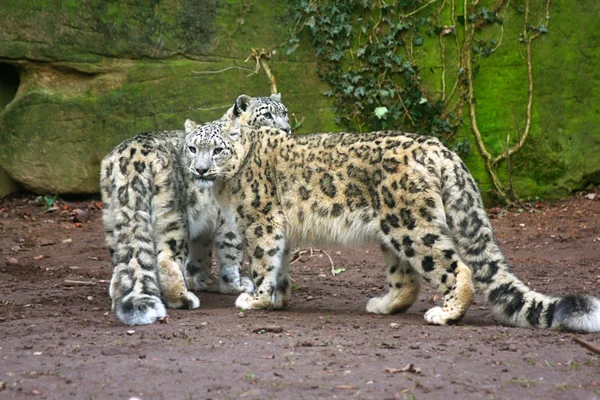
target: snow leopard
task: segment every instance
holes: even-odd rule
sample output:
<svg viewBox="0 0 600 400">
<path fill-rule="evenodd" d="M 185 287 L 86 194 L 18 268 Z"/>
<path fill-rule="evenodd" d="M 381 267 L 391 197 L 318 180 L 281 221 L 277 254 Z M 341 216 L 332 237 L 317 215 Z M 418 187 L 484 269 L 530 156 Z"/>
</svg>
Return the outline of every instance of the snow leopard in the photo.
<svg viewBox="0 0 600 400">
<path fill-rule="evenodd" d="M 428 323 L 441 325 L 457 323 L 463 318 L 474 298 L 475 289 L 479 290 L 502 322 L 512 326 L 600 332 L 600 300 L 585 293 L 560 297 L 549 296 L 532 290 L 513 273 L 497 243 L 476 182 L 461 159 L 436 138 L 392 131 L 364 133 L 324 133 L 290 137 L 283 131 L 270 127 L 236 127 L 234 123 L 231 129 L 240 129 L 241 139 L 231 143 L 234 148 L 227 162 L 223 163 L 214 185 L 215 195 L 223 209 L 230 209 L 243 233 L 255 289 L 254 293 L 241 293 L 236 300 L 236 306 L 242 309 L 278 309 L 287 306 L 291 295 L 289 275 L 290 243 L 310 243 L 315 245 L 377 243 L 383 253 L 389 292 L 383 296 L 371 298 L 366 305 L 367 312 L 385 314 L 405 312 L 418 298 L 422 278 L 441 294 L 444 303 L 427 311 L 424 317 Z"/>
<path fill-rule="evenodd" d="M 185 137 L 194 129 L 194 124 L 186 123 L 186 130 L 145 133 L 126 140 L 114 148 L 101 163 L 100 185 L 103 204 L 103 224 L 113 270 L 109 291 L 113 309 L 120 320 L 129 325 L 148 324 L 166 316 L 166 308 L 199 308 L 200 300 L 189 290 L 202 290 L 237 294 L 243 291 L 253 292 L 253 285 L 249 279 L 240 275 L 240 268 L 243 255 L 241 241 L 232 220 L 222 215 L 209 187 L 199 183 L 182 163 Z M 252 97 L 240 95 L 218 123 L 234 120 L 252 126 L 275 126 L 290 133 L 288 111 L 278 94 L 267 97 Z M 214 279 L 211 272 L 213 247 L 214 243 L 220 266 L 219 278 Z M 216 127 L 212 126 L 213 133 L 210 139 L 216 142 Z"/>
</svg>

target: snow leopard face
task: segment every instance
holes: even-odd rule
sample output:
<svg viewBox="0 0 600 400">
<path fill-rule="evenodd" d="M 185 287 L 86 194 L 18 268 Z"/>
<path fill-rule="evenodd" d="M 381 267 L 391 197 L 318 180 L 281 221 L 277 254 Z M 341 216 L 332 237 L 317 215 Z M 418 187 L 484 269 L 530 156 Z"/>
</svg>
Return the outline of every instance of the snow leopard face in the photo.
<svg viewBox="0 0 600 400">
<path fill-rule="evenodd" d="M 234 105 L 232 106 L 221 120 L 229 120 L 240 119 L 240 124 L 255 127 L 267 126 L 277 128 L 282 130 L 291 135 L 291 128 L 289 122 L 287 107 L 281 103 L 281 94 L 276 94 L 266 97 L 252 97 L 242 94 L 237 97 Z"/>
<path fill-rule="evenodd" d="M 229 138 L 227 138 L 221 133 L 227 122 L 215 122 L 199 125 L 188 119 L 185 124 L 186 136 L 183 152 L 183 162 L 184 166 L 198 187 L 210 187 L 220 172 L 221 167 L 231 158 L 233 151 Z"/>
</svg>

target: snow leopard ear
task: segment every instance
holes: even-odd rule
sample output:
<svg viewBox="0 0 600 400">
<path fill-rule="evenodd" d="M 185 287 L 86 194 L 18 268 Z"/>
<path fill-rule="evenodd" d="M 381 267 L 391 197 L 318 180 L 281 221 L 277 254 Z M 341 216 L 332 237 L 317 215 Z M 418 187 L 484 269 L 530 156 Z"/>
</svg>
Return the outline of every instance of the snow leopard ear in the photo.
<svg viewBox="0 0 600 400">
<path fill-rule="evenodd" d="M 281 94 L 279 93 L 275 93 L 277 94 L 273 94 L 270 96 L 271 98 L 272 99 L 280 102 L 281 100 Z"/>
<path fill-rule="evenodd" d="M 233 112 L 233 116 L 236 118 L 240 116 L 241 114 L 247 110 L 250 103 L 252 99 L 251 97 L 244 94 L 240 94 L 237 98 L 235 102 Z"/>
<path fill-rule="evenodd" d="M 186 119 L 185 124 L 185 129 L 186 133 L 190 133 L 191 131 L 197 127 L 197 124 L 193 121 L 189 119 Z"/>
</svg>

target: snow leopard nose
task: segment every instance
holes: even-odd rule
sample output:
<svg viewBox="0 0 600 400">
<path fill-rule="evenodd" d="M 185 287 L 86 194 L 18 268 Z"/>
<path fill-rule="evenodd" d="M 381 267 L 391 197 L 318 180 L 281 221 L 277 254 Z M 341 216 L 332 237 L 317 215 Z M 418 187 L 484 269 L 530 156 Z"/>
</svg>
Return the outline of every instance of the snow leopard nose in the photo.
<svg viewBox="0 0 600 400">
<path fill-rule="evenodd" d="M 196 170 L 200 176 L 201 176 L 205 175 L 208 171 L 210 169 L 206 168 L 197 167 Z"/>
</svg>

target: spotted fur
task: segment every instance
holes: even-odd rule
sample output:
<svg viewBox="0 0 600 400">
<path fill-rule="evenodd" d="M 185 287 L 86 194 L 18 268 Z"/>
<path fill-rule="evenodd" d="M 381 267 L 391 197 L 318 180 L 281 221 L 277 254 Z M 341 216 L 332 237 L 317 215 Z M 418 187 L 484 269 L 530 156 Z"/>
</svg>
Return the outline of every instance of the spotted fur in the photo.
<svg viewBox="0 0 600 400">
<path fill-rule="evenodd" d="M 232 219 L 222 216 L 208 184 L 200 184 L 189 168 L 187 153 L 190 146 L 184 147 L 185 136 L 195 129 L 199 129 L 195 137 L 198 141 L 197 153 L 205 155 L 208 144 L 213 150 L 219 141 L 217 133 L 225 123 L 234 120 L 244 124 L 252 123 L 275 126 L 290 132 L 287 112 L 278 95 L 254 98 L 241 94 L 225 115 L 210 128 L 200 128 L 189 122 L 185 130 L 143 134 L 127 140 L 119 145 L 102 160 L 100 178 L 102 199 L 104 204 L 103 219 L 106 241 L 111 257 L 113 273 L 109 292 L 116 315 L 126 324 L 148 324 L 167 315 L 165 306 L 173 308 L 198 308 L 201 302 L 190 290 L 203 290 L 233 293 L 253 290 L 252 283 L 239 272 L 243 253 L 240 239 Z M 215 242 L 221 271 L 217 280 L 211 275 L 212 249 Z M 205 168 L 211 168 L 215 159 L 208 157 Z"/>
<path fill-rule="evenodd" d="M 375 313 L 394 313 L 406 311 L 417 299 L 422 277 L 443 295 L 443 305 L 429 310 L 425 315 L 426 321 L 433 324 L 449 324 L 460 321 L 474 298 L 474 281 L 503 322 L 516 326 L 588 331 L 600 331 L 600 301 L 590 296 L 575 295 L 562 298 L 547 296 L 530 289 L 512 273 L 496 242 L 476 184 L 460 158 L 434 138 L 396 132 L 317 134 L 292 138 L 277 129 L 241 127 L 241 137 L 215 185 L 217 201 L 234 212 L 245 237 L 255 288 L 255 294 L 241 293 L 235 305 L 244 309 L 283 308 L 288 303 L 290 295 L 289 270 L 290 241 L 320 244 L 351 244 L 373 242 L 380 244 L 385 260 L 389 291 L 385 296 L 368 300 L 367 311 Z"/>
</svg>

